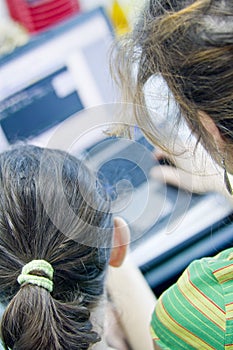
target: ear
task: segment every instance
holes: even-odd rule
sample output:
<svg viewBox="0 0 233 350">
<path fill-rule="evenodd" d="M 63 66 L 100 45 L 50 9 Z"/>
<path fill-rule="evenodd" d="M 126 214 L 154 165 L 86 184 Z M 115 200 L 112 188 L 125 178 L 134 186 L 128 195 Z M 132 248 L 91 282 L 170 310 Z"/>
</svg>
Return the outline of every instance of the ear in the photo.
<svg viewBox="0 0 233 350">
<path fill-rule="evenodd" d="M 111 254 L 109 264 L 110 265 L 114 267 L 119 267 L 123 262 L 127 253 L 128 247 L 130 240 L 130 231 L 126 221 L 119 217 L 115 217 L 114 221 L 113 244 Z"/>
<path fill-rule="evenodd" d="M 221 150 L 224 148 L 225 143 L 223 137 L 222 137 L 218 128 L 212 119 L 208 114 L 204 112 L 199 110 L 198 113 L 200 120 L 202 124 L 209 134 L 212 135 L 213 138 L 217 147 Z"/>
</svg>

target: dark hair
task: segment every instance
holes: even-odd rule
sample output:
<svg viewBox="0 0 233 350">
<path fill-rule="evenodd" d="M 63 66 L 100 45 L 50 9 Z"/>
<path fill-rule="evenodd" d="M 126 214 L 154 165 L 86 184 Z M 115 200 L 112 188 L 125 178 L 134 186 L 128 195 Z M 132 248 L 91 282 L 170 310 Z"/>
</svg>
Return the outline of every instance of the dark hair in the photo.
<svg viewBox="0 0 233 350">
<path fill-rule="evenodd" d="M 213 157 L 218 158 L 212 135 L 208 134 L 199 119 L 198 110 L 206 112 L 213 120 L 219 129 L 229 146 L 229 153 L 233 146 L 233 9 L 232 0 L 149 0 L 133 32 L 122 40 L 117 47 L 119 53 L 113 62 L 118 67 L 118 77 L 123 94 L 123 101 L 133 102 L 136 121 L 142 129 L 149 130 L 148 137 L 155 143 L 159 143 L 159 133 L 150 117 L 150 113 L 145 113 L 145 104 L 144 87 L 149 78 L 159 74 L 165 80 L 179 107 L 179 113 L 177 113 L 177 128 L 182 114 L 192 129 Z M 138 69 L 135 69 L 135 61 Z"/>
<path fill-rule="evenodd" d="M 112 236 L 112 220 L 110 212 L 110 203 L 103 190 L 90 171 L 76 158 L 64 152 L 57 150 L 44 149 L 32 146 L 21 146 L 15 149 L 0 154 L 0 300 L 5 306 L 8 302 L 1 323 L 1 336 L 5 349 L 26 350 L 88 349 L 93 344 L 100 340 L 100 336 L 93 329 L 90 319 L 90 312 L 95 309 L 104 291 L 104 281 L 106 269 L 109 259 Z M 30 284 L 24 284 L 20 287 L 17 280 L 23 266 L 34 259 L 43 259 L 50 263 L 54 270 L 54 288 L 51 294 L 43 288 Z M 40 271 L 34 271 L 33 274 L 41 275 Z"/>
</svg>

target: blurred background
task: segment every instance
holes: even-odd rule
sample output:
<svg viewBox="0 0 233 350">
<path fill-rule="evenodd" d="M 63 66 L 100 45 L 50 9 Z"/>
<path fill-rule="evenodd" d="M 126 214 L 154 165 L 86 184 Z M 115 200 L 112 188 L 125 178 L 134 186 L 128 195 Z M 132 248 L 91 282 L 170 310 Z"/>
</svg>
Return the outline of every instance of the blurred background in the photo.
<svg viewBox="0 0 233 350">
<path fill-rule="evenodd" d="M 115 29 L 117 35 L 124 34 L 132 28 L 133 22 L 144 1 L 134 0 L 62 0 L 0 0 L 0 55 L 11 52 L 18 46 L 24 45 L 29 40 L 30 36 L 40 33 L 65 20 L 80 13 L 87 12 L 97 7 L 102 6 L 106 11 Z"/>
</svg>

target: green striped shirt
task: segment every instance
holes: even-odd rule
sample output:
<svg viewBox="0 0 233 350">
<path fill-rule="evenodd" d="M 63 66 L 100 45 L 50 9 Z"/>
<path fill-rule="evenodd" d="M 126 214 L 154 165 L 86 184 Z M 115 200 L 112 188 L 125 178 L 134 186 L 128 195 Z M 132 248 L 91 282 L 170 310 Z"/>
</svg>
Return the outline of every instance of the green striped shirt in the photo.
<svg viewBox="0 0 233 350">
<path fill-rule="evenodd" d="M 205 258 L 195 261 L 189 265 L 177 282 L 165 292 L 161 296 L 158 301 L 152 319 L 151 326 L 151 330 L 154 341 L 163 349 L 172 350 L 192 349 L 211 350 L 209 349 L 219 350 L 224 349 L 233 350 L 233 247 L 222 252 L 213 258 Z"/>
</svg>

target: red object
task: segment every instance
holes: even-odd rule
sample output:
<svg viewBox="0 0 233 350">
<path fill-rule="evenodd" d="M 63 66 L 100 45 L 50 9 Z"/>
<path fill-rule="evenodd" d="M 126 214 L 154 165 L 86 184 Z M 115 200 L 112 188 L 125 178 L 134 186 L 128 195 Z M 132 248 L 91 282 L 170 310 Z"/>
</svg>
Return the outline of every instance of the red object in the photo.
<svg viewBox="0 0 233 350">
<path fill-rule="evenodd" d="M 62 20 L 67 18 L 73 14 L 79 12 L 80 8 L 78 0 L 7 0 L 7 3 L 11 17 L 15 20 L 21 23 L 29 32 L 34 33 L 45 29 Z"/>
</svg>

